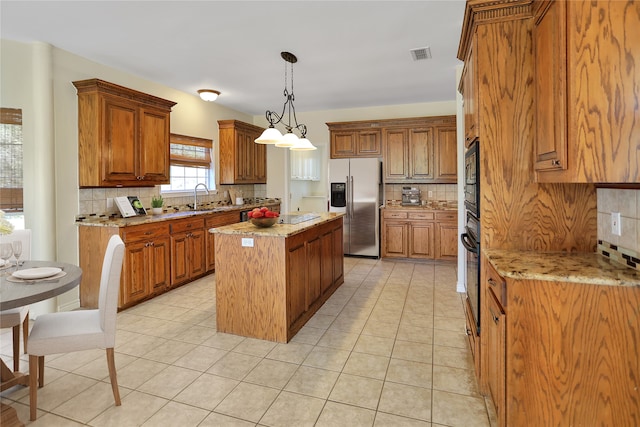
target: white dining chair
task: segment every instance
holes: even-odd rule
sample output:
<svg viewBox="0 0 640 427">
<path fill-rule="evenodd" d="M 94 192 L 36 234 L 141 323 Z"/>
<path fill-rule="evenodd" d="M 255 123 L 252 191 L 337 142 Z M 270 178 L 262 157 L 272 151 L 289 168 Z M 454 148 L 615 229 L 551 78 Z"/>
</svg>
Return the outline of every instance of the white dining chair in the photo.
<svg viewBox="0 0 640 427">
<path fill-rule="evenodd" d="M 29 306 L 24 306 L 16 308 L 0 311 L 0 329 L 13 328 L 13 367 L 14 371 L 19 371 L 20 341 L 20 327 L 22 324 L 23 336 L 23 341 L 24 353 L 27 354 L 27 339 L 29 331 Z M 3 241 L 11 243 L 14 241 L 20 241 L 22 244 L 22 253 L 20 257 L 20 261 L 31 259 L 31 229 L 15 230 L 10 234 L 3 237 Z"/>
<path fill-rule="evenodd" d="M 64 353 L 100 348 L 106 348 L 107 364 L 116 407 L 121 405 L 117 381 L 114 356 L 115 337 L 118 297 L 124 252 L 124 243 L 118 235 L 114 235 L 110 239 L 107 246 L 103 261 L 99 290 L 98 309 L 51 313 L 38 316 L 35 321 L 28 339 L 29 359 L 30 417 L 32 421 L 36 420 L 37 398 L 36 380 L 40 388 L 44 385 L 44 355 Z"/>
</svg>

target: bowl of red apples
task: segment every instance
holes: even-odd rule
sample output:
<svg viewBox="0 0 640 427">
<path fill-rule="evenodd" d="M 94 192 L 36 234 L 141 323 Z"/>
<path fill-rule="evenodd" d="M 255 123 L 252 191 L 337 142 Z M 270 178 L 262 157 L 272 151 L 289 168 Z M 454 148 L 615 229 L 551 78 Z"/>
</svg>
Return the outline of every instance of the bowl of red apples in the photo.
<svg viewBox="0 0 640 427">
<path fill-rule="evenodd" d="M 269 208 L 265 207 L 261 207 L 259 208 L 255 208 L 248 212 L 248 217 L 250 222 L 254 225 L 261 228 L 265 228 L 273 226 L 278 220 L 279 213 L 274 211 L 269 210 Z"/>
</svg>

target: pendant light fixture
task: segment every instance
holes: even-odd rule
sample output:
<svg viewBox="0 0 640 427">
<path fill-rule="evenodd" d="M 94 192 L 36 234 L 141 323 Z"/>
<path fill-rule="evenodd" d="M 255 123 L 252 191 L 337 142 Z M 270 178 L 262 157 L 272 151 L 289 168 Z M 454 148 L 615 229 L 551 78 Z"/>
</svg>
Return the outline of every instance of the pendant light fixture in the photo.
<svg viewBox="0 0 640 427">
<path fill-rule="evenodd" d="M 303 124 L 298 124 L 293 102 L 295 98 L 293 90 L 293 64 L 297 62 L 297 57 L 293 54 L 289 52 L 281 52 L 281 56 L 285 61 L 285 87 L 284 91 L 285 101 L 283 108 L 282 113 L 278 114 L 274 111 L 266 110 L 266 118 L 270 125 L 255 142 L 259 144 L 272 144 L 277 147 L 288 148 L 292 150 L 315 150 L 316 148 L 306 137 L 307 127 Z M 287 80 L 287 67 L 290 63 L 291 73 L 290 92 Z M 274 126 L 281 122 L 287 131 L 284 135 Z M 299 137 L 292 131 L 295 129 L 300 133 L 301 137 Z"/>
</svg>

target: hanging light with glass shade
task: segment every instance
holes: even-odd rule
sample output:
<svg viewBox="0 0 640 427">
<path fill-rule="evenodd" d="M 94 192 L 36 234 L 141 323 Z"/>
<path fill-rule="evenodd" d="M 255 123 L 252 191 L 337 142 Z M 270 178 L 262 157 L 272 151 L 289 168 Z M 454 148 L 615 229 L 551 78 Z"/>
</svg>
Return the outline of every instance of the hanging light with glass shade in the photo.
<svg viewBox="0 0 640 427">
<path fill-rule="evenodd" d="M 297 57 L 293 54 L 289 52 L 281 52 L 281 56 L 285 61 L 285 87 L 284 91 L 285 101 L 283 108 L 282 113 L 278 114 L 274 111 L 266 110 L 266 118 L 270 125 L 255 142 L 259 144 L 272 144 L 277 147 L 286 148 L 293 150 L 315 150 L 316 148 L 306 137 L 307 129 L 304 124 L 298 124 L 295 111 L 295 107 L 293 103 L 295 98 L 293 90 L 293 64 L 297 62 Z M 287 131 L 284 135 L 274 126 L 281 122 Z M 290 92 L 287 79 L 287 68 L 290 63 L 291 73 Z M 300 133 L 301 137 L 299 137 L 292 131 L 295 129 Z"/>
</svg>

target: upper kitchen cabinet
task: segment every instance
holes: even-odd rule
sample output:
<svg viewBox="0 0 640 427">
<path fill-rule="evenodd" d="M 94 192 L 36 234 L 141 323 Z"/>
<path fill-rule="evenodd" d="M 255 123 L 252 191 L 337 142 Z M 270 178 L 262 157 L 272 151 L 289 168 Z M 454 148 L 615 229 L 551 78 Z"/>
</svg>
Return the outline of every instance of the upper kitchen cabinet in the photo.
<svg viewBox="0 0 640 427">
<path fill-rule="evenodd" d="M 378 122 L 346 122 L 342 123 L 327 123 L 330 133 L 330 158 L 334 159 L 341 158 L 368 158 L 372 157 L 377 158 L 382 156 L 382 135 Z"/>
<path fill-rule="evenodd" d="M 640 67 L 634 59 L 640 55 L 640 2 L 606 1 L 577 2 L 569 1 L 540 1 L 535 3 L 534 40 L 535 70 L 535 165 L 538 182 L 609 183 L 638 183 L 640 179 L 640 157 L 638 149 L 640 138 Z"/>
<path fill-rule="evenodd" d="M 478 138 L 478 123 L 477 96 L 475 79 L 477 78 L 474 51 L 474 43 L 477 38 L 473 37 L 468 49 L 467 55 L 465 60 L 459 88 L 463 98 L 463 106 L 465 130 L 465 144 L 468 148 L 474 140 Z"/>
<path fill-rule="evenodd" d="M 406 122 L 402 119 L 387 122 L 383 134 L 383 157 L 384 179 L 386 183 L 457 183 L 457 175 L 456 121 L 454 116 L 439 116 L 416 119 L 410 119 Z"/>
<path fill-rule="evenodd" d="M 266 145 L 253 142 L 263 133 L 264 129 L 250 124 L 235 120 L 218 120 L 219 130 L 219 156 L 220 184 L 266 184 Z"/>
<path fill-rule="evenodd" d="M 169 148 L 170 118 L 171 109 L 176 103 L 97 79 L 73 82 L 78 94 L 79 162 L 79 184 L 80 188 L 97 187 L 137 187 L 152 186 L 168 183 L 170 178 Z"/>
</svg>

